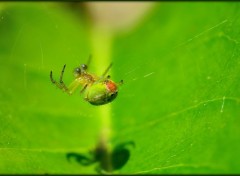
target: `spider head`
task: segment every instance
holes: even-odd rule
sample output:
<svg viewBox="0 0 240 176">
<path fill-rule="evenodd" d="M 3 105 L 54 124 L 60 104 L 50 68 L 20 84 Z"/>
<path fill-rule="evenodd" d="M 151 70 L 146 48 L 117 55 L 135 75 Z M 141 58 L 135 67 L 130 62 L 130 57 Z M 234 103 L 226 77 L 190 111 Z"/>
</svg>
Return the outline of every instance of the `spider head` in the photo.
<svg viewBox="0 0 240 176">
<path fill-rule="evenodd" d="M 78 67 L 74 69 L 73 74 L 74 72 L 74 77 L 76 78 L 80 76 L 81 75 L 81 71 L 80 67 Z"/>
</svg>

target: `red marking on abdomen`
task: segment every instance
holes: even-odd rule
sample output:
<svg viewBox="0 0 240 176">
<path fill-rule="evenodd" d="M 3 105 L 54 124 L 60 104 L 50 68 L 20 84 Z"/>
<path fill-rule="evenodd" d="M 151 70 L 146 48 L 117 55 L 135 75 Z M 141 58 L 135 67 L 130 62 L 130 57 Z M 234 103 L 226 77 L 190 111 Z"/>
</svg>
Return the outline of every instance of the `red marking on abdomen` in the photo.
<svg viewBox="0 0 240 176">
<path fill-rule="evenodd" d="M 117 90 L 117 86 L 114 82 L 110 81 L 109 81 L 105 83 L 107 84 L 106 85 L 109 91 L 110 90 L 111 92 L 115 92 Z"/>
</svg>

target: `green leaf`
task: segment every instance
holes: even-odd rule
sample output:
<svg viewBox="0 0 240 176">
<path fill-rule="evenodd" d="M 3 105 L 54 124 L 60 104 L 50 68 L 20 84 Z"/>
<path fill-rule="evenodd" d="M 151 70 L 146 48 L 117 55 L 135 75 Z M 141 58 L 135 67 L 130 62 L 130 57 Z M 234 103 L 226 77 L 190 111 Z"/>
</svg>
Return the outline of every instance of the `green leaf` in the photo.
<svg viewBox="0 0 240 176">
<path fill-rule="evenodd" d="M 125 36 L 119 36 L 115 43 L 113 59 L 116 59 L 115 64 L 117 77 L 123 77 L 125 84 L 122 88 L 117 103 L 113 104 L 115 115 L 114 119 L 115 129 L 118 133 L 115 138 L 116 142 L 127 140 L 135 141 L 136 147 L 131 153 L 131 158 L 120 173 L 142 173 L 146 174 L 159 173 L 239 173 L 240 155 L 240 132 L 239 128 L 240 120 L 240 69 L 239 28 L 240 22 L 239 17 L 239 3 L 202 3 L 187 3 L 170 3 L 160 3 L 153 13 L 133 32 Z"/>
<path fill-rule="evenodd" d="M 68 7 L 53 4 L 47 5 L 35 3 L 15 3 L 0 7 L 0 76 L 1 80 L 0 89 L 0 173 L 77 173 L 94 174 L 99 167 L 104 173 L 111 169 L 114 173 L 129 174 L 142 173 L 147 174 L 170 173 L 239 173 L 240 155 L 240 132 L 239 128 L 240 102 L 240 71 L 239 42 L 240 34 L 239 3 L 193 2 L 168 2 L 156 3 L 155 8 L 130 32 L 114 36 L 98 29 L 91 29 L 80 15 Z M 69 96 L 53 86 L 48 76 L 52 69 L 54 78 L 58 80 L 63 64 L 67 65 L 64 75 L 64 82 L 68 84 L 73 80 L 72 71 L 78 64 L 85 63 L 90 54 L 94 55 L 89 69 L 91 73 L 101 74 L 112 60 L 113 64 L 110 78 L 117 82 L 123 79 L 124 83 L 120 88 L 118 97 L 110 104 L 98 107 L 90 105 L 77 91 L 74 95 Z M 97 147 L 95 154 L 95 161 L 89 151 Z M 97 145 L 99 141 L 104 140 L 102 145 Z"/>
</svg>

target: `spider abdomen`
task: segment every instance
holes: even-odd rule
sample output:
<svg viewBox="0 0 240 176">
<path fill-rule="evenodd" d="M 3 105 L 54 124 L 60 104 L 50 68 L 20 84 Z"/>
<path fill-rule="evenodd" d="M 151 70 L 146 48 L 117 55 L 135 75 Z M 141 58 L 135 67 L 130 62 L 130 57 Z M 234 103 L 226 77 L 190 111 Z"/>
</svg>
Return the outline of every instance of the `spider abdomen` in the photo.
<svg viewBox="0 0 240 176">
<path fill-rule="evenodd" d="M 86 91 L 86 95 L 85 100 L 92 104 L 93 105 L 103 105 L 112 102 L 117 96 L 118 91 L 117 90 L 117 86 L 114 82 L 110 81 L 102 82 L 96 83 L 90 86 Z"/>
</svg>

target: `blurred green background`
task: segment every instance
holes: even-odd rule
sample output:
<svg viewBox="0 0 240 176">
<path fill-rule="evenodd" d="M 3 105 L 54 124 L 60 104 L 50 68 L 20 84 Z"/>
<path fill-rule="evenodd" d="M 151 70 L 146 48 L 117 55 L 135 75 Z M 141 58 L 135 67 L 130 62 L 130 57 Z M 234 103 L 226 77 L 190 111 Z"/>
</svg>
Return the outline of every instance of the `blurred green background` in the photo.
<svg viewBox="0 0 240 176">
<path fill-rule="evenodd" d="M 90 4 L 49 3 L 45 2 L 0 2 L 0 167 L 0 173 L 19 173 L 42 174 L 67 173 L 94 174 L 101 163 L 97 162 L 86 166 L 74 160 L 68 161 L 66 156 L 69 152 L 73 152 L 88 156 L 88 151 L 94 148 L 103 135 L 112 150 L 120 144 L 131 141 L 136 147 L 128 147 L 127 152 L 128 157 L 120 168 L 114 169 L 112 173 L 131 174 L 141 173 L 148 174 L 171 173 L 240 173 L 240 118 L 240 24 L 239 11 L 240 3 L 236 2 L 152 2 L 149 8 L 137 21 L 123 27 L 111 27 L 111 22 L 101 23 L 94 16 L 104 13 L 115 21 L 120 22 L 124 16 L 113 14 L 118 11 L 101 4 L 103 11 L 99 11 Z M 119 89 L 118 97 L 110 104 L 96 107 L 83 100 L 78 91 L 70 97 L 50 83 L 49 73 L 52 69 L 54 78 L 58 80 L 63 64 L 67 65 L 64 76 L 64 81 L 68 84 L 73 80 L 72 69 L 79 65 L 86 62 L 91 53 L 93 57 L 89 72 L 100 75 L 112 61 L 111 78 L 117 82 L 123 79 L 124 83 Z M 122 10 L 130 18 L 132 14 L 125 6 Z M 121 155 L 116 155 L 115 160 L 122 161 Z"/>
</svg>

